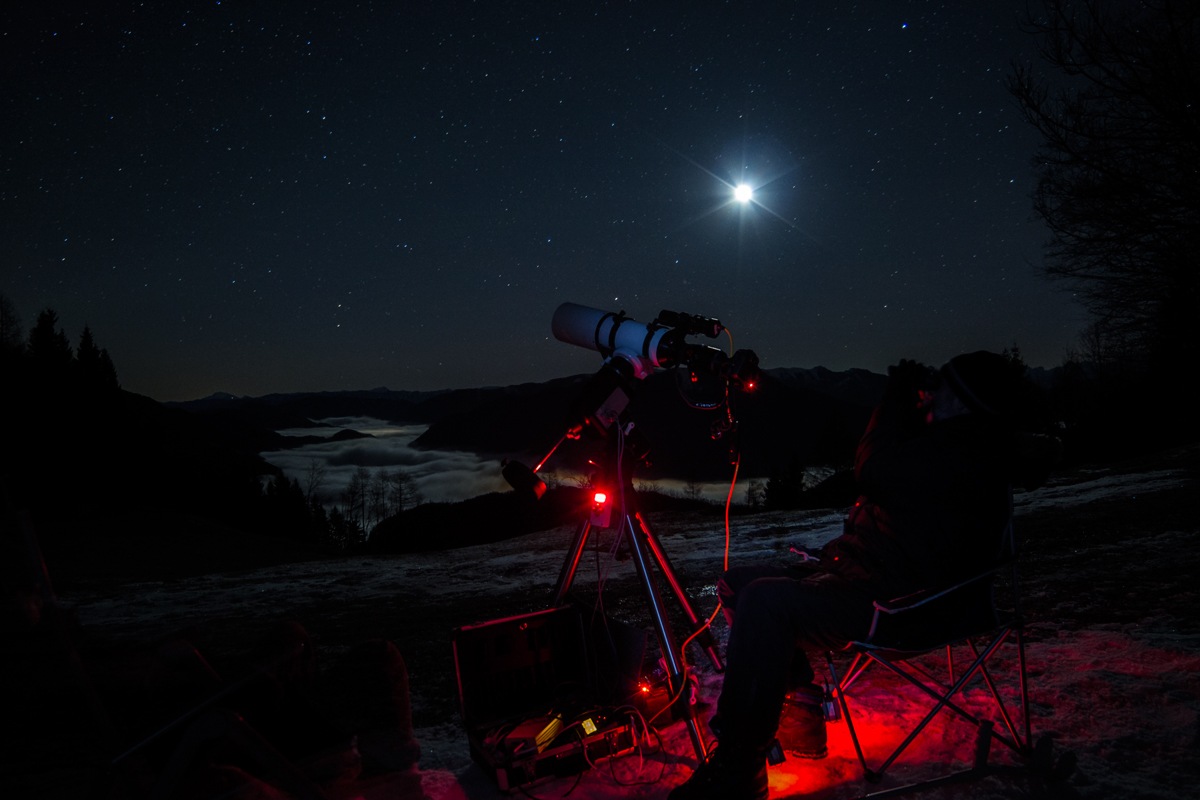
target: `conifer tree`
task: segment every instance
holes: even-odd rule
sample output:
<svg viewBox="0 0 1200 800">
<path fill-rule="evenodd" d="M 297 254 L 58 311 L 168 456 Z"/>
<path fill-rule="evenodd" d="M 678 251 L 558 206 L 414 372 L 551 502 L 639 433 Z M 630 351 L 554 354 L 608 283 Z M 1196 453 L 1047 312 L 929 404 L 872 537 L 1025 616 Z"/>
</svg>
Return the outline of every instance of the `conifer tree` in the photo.
<svg viewBox="0 0 1200 800">
<path fill-rule="evenodd" d="M 98 387 L 105 389 L 114 390 L 121 388 L 120 387 L 115 366 L 107 350 L 102 348 L 99 355 Z"/>
<path fill-rule="evenodd" d="M 78 374 L 85 385 L 92 385 L 98 382 L 98 377 L 100 369 L 100 350 L 95 344 L 89 325 L 85 324 L 76 349 L 75 361 Z"/>
<path fill-rule="evenodd" d="M 17 356 L 23 352 L 24 346 L 20 316 L 10 298 L 0 291 L 0 356 Z"/>
<path fill-rule="evenodd" d="M 61 376 L 65 375 L 73 360 L 72 350 L 69 341 L 62 329 L 58 326 L 59 322 L 56 312 L 47 307 L 39 315 L 38 319 L 29 336 L 29 353 L 36 368 L 45 375 Z"/>
</svg>

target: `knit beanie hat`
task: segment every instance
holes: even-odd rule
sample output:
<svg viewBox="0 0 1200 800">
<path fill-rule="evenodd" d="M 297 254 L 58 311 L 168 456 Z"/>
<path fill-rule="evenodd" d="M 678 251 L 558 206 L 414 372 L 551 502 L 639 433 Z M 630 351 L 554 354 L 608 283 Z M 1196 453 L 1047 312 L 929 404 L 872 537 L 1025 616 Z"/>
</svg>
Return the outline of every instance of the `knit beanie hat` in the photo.
<svg viewBox="0 0 1200 800">
<path fill-rule="evenodd" d="M 1017 409 L 1021 390 L 1021 375 L 1003 356 L 987 351 L 978 351 L 954 357 L 941 368 L 941 375 L 957 396 L 971 411 L 997 417 L 1011 417 Z"/>
</svg>

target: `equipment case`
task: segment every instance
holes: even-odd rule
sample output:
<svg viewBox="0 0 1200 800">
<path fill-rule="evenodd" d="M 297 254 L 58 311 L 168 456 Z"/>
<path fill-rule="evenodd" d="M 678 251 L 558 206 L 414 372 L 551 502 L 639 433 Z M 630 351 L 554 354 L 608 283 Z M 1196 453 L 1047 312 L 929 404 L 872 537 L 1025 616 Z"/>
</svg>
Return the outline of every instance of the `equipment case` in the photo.
<svg viewBox="0 0 1200 800">
<path fill-rule="evenodd" d="M 498 732 L 523 720 L 534 719 L 573 708 L 584 710 L 598 706 L 582 616 L 577 608 L 569 606 L 455 628 L 453 635 L 453 648 L 461 714 L 473 757 L 504 792 L 548 778 L 574 775 L 588 768 L 590 761 L 631 751 L 636 744 L 634 723 L 629 715 L 606 719 L 601 713 L 591 714 L 596 729 L 590 734 L 575 726 L 548 743 L 540 752 L 532 748 L 513 753 L 501 746 Z M 566 726 L 573 720 L 564 718 Z"/>
</svg>

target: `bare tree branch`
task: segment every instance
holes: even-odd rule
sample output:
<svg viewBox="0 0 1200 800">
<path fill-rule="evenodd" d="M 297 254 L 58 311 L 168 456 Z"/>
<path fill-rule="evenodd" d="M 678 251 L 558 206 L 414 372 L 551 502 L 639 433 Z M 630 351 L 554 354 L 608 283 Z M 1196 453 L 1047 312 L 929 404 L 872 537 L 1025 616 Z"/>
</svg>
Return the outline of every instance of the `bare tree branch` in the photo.
<svg viewBox="0 0 1200 800">
<path fill-rule="evenodd" d="M 1022 29 L 1039 37 L 1038 51 L 1045 63 L 1068 78 L 1066 87 L 1053 90 L 1035 76 L 1033 66 L 1016 64 L 1007 82 L 1025 120 L 1040 131 L 1044 141 L 1033 163 L 1040 179 L 1033 195 L 1034 210 L 1050 227 L 1044 270 L 1049 278 L 1061 281 L 1075 293 L 1103 329 L 1107 351 L 1196 354 L 1197 328 L 1192 318 L 1198 299 L 1197 260 L 1200 244 L 1200 8 L 1196 3 L 1165 0 L 1120 4 L 1098 0 L 1045 0 L 1040 14 L 1028 13 Z"/>
</svg>

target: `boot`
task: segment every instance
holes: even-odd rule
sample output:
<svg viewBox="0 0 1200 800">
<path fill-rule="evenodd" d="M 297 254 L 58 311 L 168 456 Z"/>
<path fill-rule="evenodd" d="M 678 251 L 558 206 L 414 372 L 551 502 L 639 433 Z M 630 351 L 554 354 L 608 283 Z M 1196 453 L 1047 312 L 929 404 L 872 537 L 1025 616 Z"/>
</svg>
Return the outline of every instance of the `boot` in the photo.
<svg viewBox="0 0 1200 800">
<path fill-rule="evenodd" d="M 766 753 L 756 748 L 741 748 L 725 745 L 717 745 L 687 781 L 670 792 L 667 800 L 768 800 Z"/>
<path fill-rule="evenodd" d="M 786 697 L 777 734 L 781 746 L 788 755 L 801 758 L 820 759 L 827 756 L 827 738 L 824 715 L 822 707 L 823 692 L 819 687 L 809 685 L 794 690 Z"/>
</svg>

